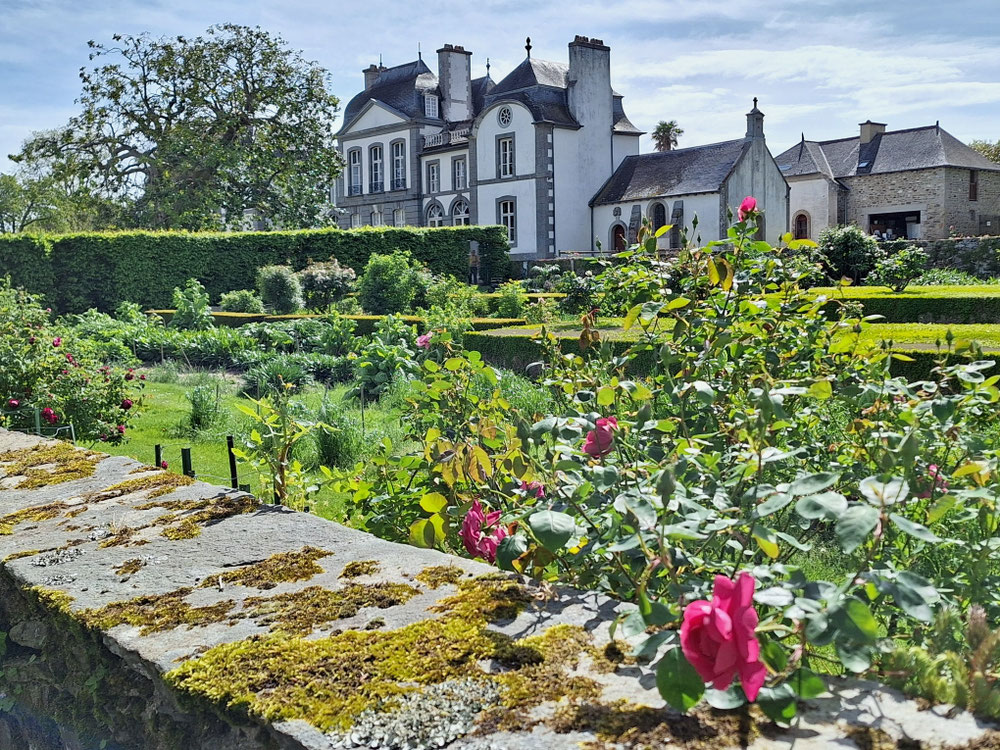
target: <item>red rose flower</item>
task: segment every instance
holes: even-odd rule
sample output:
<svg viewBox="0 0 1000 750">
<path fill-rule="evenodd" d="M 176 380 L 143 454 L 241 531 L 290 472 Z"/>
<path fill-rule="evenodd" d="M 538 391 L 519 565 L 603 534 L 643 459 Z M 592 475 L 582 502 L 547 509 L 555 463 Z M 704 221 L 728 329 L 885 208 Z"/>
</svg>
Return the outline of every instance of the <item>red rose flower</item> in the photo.
<svg viewBox="0 0 1000 750">
<path fill-rule="evenodd" d="M 59 418 L 52 408 L 46 407 L 42 410 L 41 415 L 43 419 L 50 424 L 55 424 Z"/>
<path fill-rule="evenodd" d="M 613 442 L 613 433 L 618 427 L 617 419 L 613 417 L 597 419 L 595 429 L 588 432 L 585 441 L 583 448 L 584 452 L 593 457 L 597 457 L 605 455 L 611 451 Z"/>
<path fill-rule="evenodd" d="M 57 347 L 61 346 L 62 341 L 61 337 L 55 337 L 52 342 L 52 347 Z"/>
<path fill-rule="evenodd" d="M 745 694 L 750 701 L 755 700 L 765 680 L 766 669 L 760 658 L 760 647 L 755 632 L 759 617 L 751 604 L 756 582 L 752 575 L 743 571 L 735 581 L 723 576 L 716 576 L 711 602 L 703 600 L 694 601 L 685 607 L 680 634 L 681 646 L 684 655 L 706 683 L 711 683 L 716 690 L 726 690 L 738 673 Z"/>
<path fill-rule="evenodd" d="M 20 402 L 16 399 L 10 398 L 7 403 L 9 408 L 14 409 L 18 408 L 20 406 Z"/>
<path fill-rule="evenodd" d="M 742 202 L 737 213 L 739 222 L 745 221 L 748 216 L 757 211 L 757 201 L 751 196 L 746 196 Z"/>
<path fill-rule="evenodd" d="M 480 557 L 491 563 L 495 562 L 498 547 L 500 543 L 507 535 L 507 528 L 497 525 L 502 511 L 494 511 L 486 514 L 478 500 L 474 500 L 472 506 L 463 521 L 459 534 L 468 553 L 474 557 Z"/>
<path fill-rule="evenodd" d="M 124 435 L 127 428 L 123 425 L 117 425 L 117 431 L 120 435 Z"/>
<path fill-rule="evenodd" d="M 134 402 L 130 399 L 126 398 L 121 403 L 121 409 L 126 411 L 132 408 Z"/>
<path fill-rule="evenodd" d="M 160 464 L 160 468 L 164 470 L 168 469 L 168 462 L 164 460 L 162 460 Z"/>
</svg>

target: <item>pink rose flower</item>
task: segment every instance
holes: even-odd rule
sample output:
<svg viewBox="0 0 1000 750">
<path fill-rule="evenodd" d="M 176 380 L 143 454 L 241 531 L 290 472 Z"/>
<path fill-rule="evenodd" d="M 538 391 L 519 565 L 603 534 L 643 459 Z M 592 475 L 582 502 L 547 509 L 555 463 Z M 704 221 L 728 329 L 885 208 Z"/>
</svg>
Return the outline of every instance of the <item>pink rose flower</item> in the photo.
<svg viewBox="0 0 1000 750">
<path fill-rule="evenodd" d="M 417 337 L 416 342 L 417 346 L 424 349 L 430 349 L 432 334 L 430 333 L 426 333 Z"/>
<path fill-rule="evenodd" d="M 126 411 L 132 408 L 134 402 L 130 399 L 126 398 L 121 403 L 121 409 Z"/>
<path fill-rule="evenodd" d="M 41 415 L 43 419 L 50 424 L 54 424 L 59 420 L 58 416 L 51 407 L 46 407 L 42 410 Z"/>
<path fill-rule="evenodd" d="M 61 346 L 62 341 L 61 337 L 55 337 L 52 342 L 52 347 L 57 347 Z"/>
<path fill-rule="evenodd" d="M 541 499 L 545 497 L 544 489 L 544 485 L 538 481 L 526 482 L 522 481 L 520 488 L 523 491 L 529 494 L 534 494 L 536 498 Z"/>
<path fill-rule="evenodd" d="M 117 432 L 121 435 L 124 435 L 126 431 L 126 427 L 123 425 L 117 425 L 116 430 L 117 428 Z"/>
<path fill-rule="evenodd" d="M 160 468 L 164 470 L 168 469 L 168 462 L 164 460 L 160 462 Z"/>
<path fill-rule="evenodd" d="M 618 427 L 617 419 L 615 417 L 597 418 L 595 429 L 588 432 L 585 441 L 583 448 L 584 452 L 593 457 L 599 457 L 607 454 L 611 451 L 613 443 L 613 433 Z"/>
<path fill-rule="evenodd" d="M 739 222 L 745 221 L 750 214 L 756 212 L 757 208 L 757 201 L 751 196 L 746 196 L 742 202 L 737 213 Z"/>
<path fill-rule="evenodd" d="M 752 575 L 743 571 L 735 581 L 720 575 L 715 577 L 712 601 L 699 600 L 688 604 L 684 611 L 680 637 L 683 654 L 703 679 L 717 690 L 726 690 L 738 673 L 744 693 L 751 702 L 755 700 L 765 680 L 766 669 L 760 658 L 760 646 L 754 632 L 759 618 L 751 603 L 756 583 Z"/>
<path fill-rule="evenodd" d="M 19 400 L 12 398 L 7 402 L 9 408 L 14 409 L 19 408 L 20 404 Z"/>
<path fill-rule="evenodd" d="M 474 500 L 472 506 L 466 515 L 459 533 L 465 547 L 469 554 L 474 557 L 480 557 L 491 563 L 495 563 L 498 546 L 508 533 L 506 528 L 497 524 L 502 512 L 498 510 L 486 514 L 478 500 Z"/>
<path fill-rule="evenodd" d="M 950 486 L 948 482 L 942 475 L 937 465 L 933 464 L 928 466 L 928 476 L 930 480 L 930 486 L 925 490 L 916 495 L 922 499 L 930 498 L 935 490 L 942 494 L 946 493 Z"/>
<path fill-rule="evenodd" d="M 146 379 L 146 375 L 141 373 L 140 378 L 141 381 L 145 381 Z"/>
</svg>

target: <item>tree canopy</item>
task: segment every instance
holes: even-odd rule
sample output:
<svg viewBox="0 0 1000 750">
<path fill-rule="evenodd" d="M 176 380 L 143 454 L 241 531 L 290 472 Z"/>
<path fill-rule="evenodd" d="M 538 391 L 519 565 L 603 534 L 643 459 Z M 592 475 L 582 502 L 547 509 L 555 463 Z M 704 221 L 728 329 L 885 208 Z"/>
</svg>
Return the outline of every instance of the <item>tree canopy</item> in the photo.
<svg viewBox="0 0 1000 750">
<path fill-rule="evenodd" d="M 333 124 L 339 102 L 328 90 L 328 72 L 289 48 L 283 39 L 256 28 L 226 24 L 209 28 L 204 36 L 154 39 L 148 35 L 115 35 L 110 45 L 90 41 L 92 67 L 81 68 L 82 91 L 78 101 L 81 111 L 60 129 L 35 134 L 12 159 L 24 163 L 46 162 L 54 178 L 84 182 L 91 192 L 120 206 L 119 225 L 159 229 L 201 229 L 243 225 L 246 215 L 292 229 L 330 223 L 329 188 L 343 163 L 334 147 Z"/>
<path fill-rule="evenodd" d="M 679 136 L 683 135 L 684 130 L 678 126 L 676 120 L 660 121 L 652 133 L 656 150 L 661 152 L 670 150 L 676 147 L 678 143 Z"/>
<path fill-rule="evenodd" d="M 1000 140 L 993 142 L 985 140 L 974 140 L 969 143 L 970 147 L 976 150 L 992 161 L 1000 164 Z"/>
</svg>

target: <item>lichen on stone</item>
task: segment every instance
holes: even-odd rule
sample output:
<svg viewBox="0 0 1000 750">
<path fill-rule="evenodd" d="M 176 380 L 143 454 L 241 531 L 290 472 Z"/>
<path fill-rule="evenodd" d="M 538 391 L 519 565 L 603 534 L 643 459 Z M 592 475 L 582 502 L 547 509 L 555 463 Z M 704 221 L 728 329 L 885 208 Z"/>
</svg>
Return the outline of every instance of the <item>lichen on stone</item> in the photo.
<svg viewBox="0 0 1000 750">
<path fill-rule="evenodd" d="M 0 464 L 6 477 L 24 476 L 15 489 L 33 489 L 93 476 L 98 462 L 103 458 L 102 454 L 80 449 L 67 442 L 56 442 L 49 444 L 41 444 L 0 454 Z"/>
<path fill-rule="evenodd" d="M 454 565 L 429 566 L 415 576 L 416 579 L 430 588 L 435 590 L 446 584 L 456 585 L 465 573 L 462 569 Z"/>
<path fill-rule="evenodd" d="M 133 558 L 124 562 L 114 569 L 115 573 L 120 576 L 130 576 L 137 572 L 147 564 L 142 558 Z"/>
<path fill-rule="evenodd" d="M 375 560 L 367 560 L 363 561 L 353 561 L 344 566 L 339 578 L 354 578 L 362 576 L 372 575 L 380 571 L 380 563 Z"/>
<path fill-rule="evenodd" d="M 139 627 L 142 636 L 183 626 L 191 628 L 225 621 L 236 603 L 232 599 L 194 608 L 185 598 L 192 592 L 191 588 L 185 587 L 164 594 L 142 596 L 126 601 L 114 602 L 97 609 L 86 609 L 76 615 L 89 626 L 104 630 L 123 624 L 128 624 Z"/>
<path fill-rule="evenodd" d="M 208 588 L 221 583 L 265 590 L 273 588 L 279 583 L 306 580 L 324 571 L 315 561 L 334 554 L 328 551 L 305 545 L 301 550 L 275 554 L 265 560 L 247 565 L 209 577 L 199 587 Z"/>
<path fill-rule="evenodd" d="M 502 574 L 489 574 L 458 583 L 459 593 L 443 599 L 431 608 L 435 612 L 458 615 L 473 619 L 484 618 L 489 622 L 515 618 L 532 599 L 527 589 L 509 577 Z"/>
<path fill-rule="evenodd" d="M 362 608 L 375 608 L 384 609 L 404 603 L 420 592 L 407 584 L 391 583 L 359 584 L 351 583 L 336 591 L 316 586 L 271 597 L 251 597 L 245 600 L 242 616 L 250 617 L 274 629 L 297 635 L 307 635 L 315 628 L 339 620 L 355 616 Z"/>
<path fill-rule="evenodd" d="M 5 515 L 0 518 L 0 535 L 11 535 L 19 524 L 30 522 L 39 522 L 55 518 L 65 511 L 69 506 L 62 502 L 52 502 L 44 505 L 28 507 Z"/>
</svg>

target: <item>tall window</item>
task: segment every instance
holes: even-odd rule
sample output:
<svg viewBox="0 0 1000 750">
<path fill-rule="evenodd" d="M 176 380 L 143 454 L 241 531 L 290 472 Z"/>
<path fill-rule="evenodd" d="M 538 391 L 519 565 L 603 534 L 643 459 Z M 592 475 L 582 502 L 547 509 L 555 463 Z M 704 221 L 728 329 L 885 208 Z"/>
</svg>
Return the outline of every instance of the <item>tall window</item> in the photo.
<svg viewBox="0 0 1000 750">
<path fill-rule="evenodd" d="M 369 193 L 382 192 L 384 188 L 383 153 L 383 149 L 381 143 L 371 146 L 369 154 L 370 174 Z"/>
<path fill-rule="evenodd" d="M 359 195 L 362 191 L 362 182 L 361 149 L 354 149 L 349 152 L 350 176 L 349 195 Z"/>
<path fill-rule="evenodd" d="M 498 172 L 500 178 L 506 178 L 513 177 L 515 172 L 514 163 L 514 141 L 512 137 L 506 137 L 498 140 Z"/>
<path fill-rule="evenodd" d="M 357 228 L 361 226 L 361 215 L 358 213 L 351 214 L 351 219 L 350 224 L 352 229 Z"/>
<path fill-rule="evenodd" d="M 400 140 L 392 144 L 392 161 L 393 169 L 391 190 L 401 190 L 406 188 L 406 166 L 405 143 Z"/>
<path fill-rule="evenodd" d="M 425 116 L 429 118 L 439 118 L 438 96 L 431 94 L 427 94 L 424 96 Z"/>
<path fill-rule="evenodd" d="M 469 206 L 467 202 L 463 200 L 459 200 L 453 205 L 452 213 L 453 225 L 458 226 L 470 225 L 470 217 Z"/>
<path fill-rule="evenodd" d="M 403 209 L 395 209 L 393 212 L 393 226 L 398 227 L 402 227 L 406 225 L 405 210 Z"/>
<path fill-rule="evenodd" d="M 383 226 L 383 215 L 380 208 L 377 207 L 373 209 L 370 218 L 370 222 L 371 226 L 376 227 Z"/>
<path fill-rule="evenodd" d="M 969 201 L 978 201 L 978 172 L 975 170 L 971 170 L 969 174 Z"/>
<path fill-rule="evenodd" d="M 444 214 L 443 210 L 440 206 L 435 204 L 428 210 L 427 217 L 427 225 L 430 227 L 440 227 L 444 225 Z"/>
<path fill-rule="evenodd" d="M 506 228 L 509 241 L 512 246 L 516 245 L 516 202 L 513 200 L 501 200 L 498 205 L 498 223 Z"/>
<path fill-rule="evenodd" d="M 652 223 L 654 231 L 665 225 L 666 225 L 666 210 L 664 204 L 659 202 L 654 205 L 652 215 Z"/>
<path fill-rule="evenodd" d="M 612 238 L 613 252 L 617 253 L 625 251 L 627 246 L 626 237 L 626 230 L 625 226 L 621 224 L 616 224 L 613 229 Z"/>
<path fill-rule="evenodd" d="M 795 217 L 794 226 L 794 237 L 797 239 L 809 239 L 808 217 L 804 214 L 799 214 Z"/>
<path fill-rule="evenodd" d="M 462 190 L 466 189 L 468 185 L 467 180 L 467 170 L 465 157 L 453 160 L 453 190 Z"/>
<path fill-rule="evenodd" d="M 427 164 L 427 192 L 432 193 L 436 193 L 440 191 L 440 181 L 439 164 L 435 162 Z"/>
</svg>

